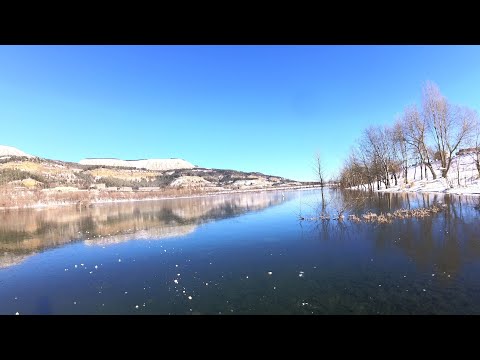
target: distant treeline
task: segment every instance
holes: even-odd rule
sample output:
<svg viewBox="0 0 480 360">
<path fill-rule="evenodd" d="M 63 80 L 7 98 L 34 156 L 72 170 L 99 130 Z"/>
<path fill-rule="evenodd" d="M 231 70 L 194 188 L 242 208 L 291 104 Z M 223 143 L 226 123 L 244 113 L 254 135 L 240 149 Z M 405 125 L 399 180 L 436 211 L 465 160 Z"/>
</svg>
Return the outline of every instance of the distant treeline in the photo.
<svg viewBox="0 0 480 360">
<path fill-rule="evenodd" d="M 437 178 L 436 170 L 440 171 L 442 177 L 447 178 L 455 153 L 463 147 L 470 146 L 473 150 L 468 153 L 474 158 L 478 172 L 480 177 L 480 125 L 477 112 L 465 106 L 461 106 L 450 103 L 441 93 L 437 85 L 431 82 L 426 82 L 422 89 L 422 96 L 420 108 L 416 104 L 406 107 L 402 115 L 390 126 L 371 126 L 364 130 L 360 138 L 352 148 L 349 155 L 340 172 L 339 181 L 342 187 L 362 186 L 366 189 L 373 190 L 375 186 L 379 189 L 382 182 L 388 189 L 392 184 L 397 185 L 400 177 L 407 183 L 407 168 L 413 165 L 420 166 L 420 178 L 428 177 L 427 170 L 433 179 Z M 439 161 L 440 167 L 434 168 L 433 161 Z"/>
</svg>

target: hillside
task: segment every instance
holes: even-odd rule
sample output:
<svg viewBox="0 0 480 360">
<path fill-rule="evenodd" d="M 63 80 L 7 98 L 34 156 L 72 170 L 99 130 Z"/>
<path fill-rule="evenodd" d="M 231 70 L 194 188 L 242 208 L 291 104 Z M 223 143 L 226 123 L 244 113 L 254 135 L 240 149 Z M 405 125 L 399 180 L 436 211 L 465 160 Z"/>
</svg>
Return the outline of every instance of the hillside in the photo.
<svg viewBox="0 0 480 360">
<path fill-rule="evenodd" d="M 129 166 L 112 166 L 86 161 L 77 163 L 33 157 L 16 149 L 10 150 L 5 157 L 0 158 L 0 208 L 15 207 L 23 207 L 44 204 L 76 203 L 86 207 L 90 203 L 123 200 L 133 200 L 201 194 L 224 193 L 239 191 L 276 189 L 311 185 L 284 178 L 255 172 L 244 172 L 232 170 L 200 168 L 180 159 L 160 159 L 129 161 L 118 160 L 118 165 L 126 164 Z M 172 166 L 188 167 L 172 169 Z M 106 159 L 94 159 L 101 162 Z M 175 160 L 171 162 L 162 160 Z"/>
</svg>

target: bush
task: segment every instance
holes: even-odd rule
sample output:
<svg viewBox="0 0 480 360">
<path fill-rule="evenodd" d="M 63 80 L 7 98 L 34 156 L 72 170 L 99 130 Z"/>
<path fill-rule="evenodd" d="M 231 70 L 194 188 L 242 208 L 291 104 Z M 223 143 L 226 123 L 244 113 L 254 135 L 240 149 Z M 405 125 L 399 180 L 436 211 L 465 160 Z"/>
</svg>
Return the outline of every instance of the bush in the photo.
<svg viewBox="0 0 480 360">
<path fill-rule="evenodd" d="M 0 172 L 0 185 L 4 185 L 12 181 L 22 180 L 30 178 L 42 183 L 46 184 L 48 182 L 46 178 L 41 175 L 40 175 L 17 169 L 1 169 Z"/>
<path fill-rule="evenodd" d="M 106 187 L 132 187 L 138 186 L 138 183 L 136 182 L 131 181 L 113 177 L 106 177 L 101 179 L 101 181 L 106 184 Z"/>
</svg>

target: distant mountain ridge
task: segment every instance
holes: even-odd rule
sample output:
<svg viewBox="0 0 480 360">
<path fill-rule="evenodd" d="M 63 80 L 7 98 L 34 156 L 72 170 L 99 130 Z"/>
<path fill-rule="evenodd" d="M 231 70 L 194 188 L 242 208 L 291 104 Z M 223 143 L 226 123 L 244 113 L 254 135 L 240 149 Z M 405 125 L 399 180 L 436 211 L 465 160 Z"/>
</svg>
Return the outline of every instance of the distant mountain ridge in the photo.
<svg viewBox="0 0 480 360">
<path fill-rule="evenodd" d="M 144 192 L 160 192 L 159 195 L 171 194 L 175 195 L 199 193 L 212 193 L 259 189 L 270 189 L 313 185 L 295 181 L 278 176 L 268 175 L 257 172 L 246 172 L 223 169 L 203 168 L 196 166 L 182 159 L 154 159 L 126 160 L 107 158 L 84 159 L 77 163 L 49 159 L 30 155 L 16 148 L 7 146 L 0 146 L 0 190 L 11 189 L 4 193 L 13 197 L 3 201 L 5 208 L 8 204 L 18 204 L 19 197 L 15 197 L 13 191 L 36 190 L 42 190 L 38 194 L 50 199 L 48 194 L 81 191 L 86 191 L 89 195 L 81 195 L 93 201 L 101 199 L 128 198 L 142 198 L 146 196 Z M 2 205 L 2 200 L 0 196 L 0 208 Z"/>
<path fill-rule="evenodd" d="M 136 169 L 142 169 L 162 171 L 181 169 L 191 169 L 197 167 L 189 162 L 179 158 L 159 159 L 149 159 L 127 160 L 112 158 L 86 158 L 79 161 L 78 163 L 82 165 L 110 166 L 119 167 L 128 167 Z M 14 156 L 21 157 L 34 158 L 35 156 L 26 153 L 12 146 L 0 145 L 0 158 L 6 158 Z"/>
</svg>

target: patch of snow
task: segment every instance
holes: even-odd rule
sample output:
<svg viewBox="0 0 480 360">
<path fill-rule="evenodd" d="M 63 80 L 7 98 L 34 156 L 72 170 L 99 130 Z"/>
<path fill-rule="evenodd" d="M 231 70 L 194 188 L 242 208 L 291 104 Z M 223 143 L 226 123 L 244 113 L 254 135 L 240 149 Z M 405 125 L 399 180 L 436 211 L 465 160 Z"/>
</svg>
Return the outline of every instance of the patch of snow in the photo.
<svg viewBox="0 0 480 360">
<path fill-rule="evenodd" d="M 430 169 L 427 169 L 427 178 L 425 175 L 420 180 L 420 166 L 412 166 L 407 169 L 407 184 L 405 184 L 403 176 L 399 175 L 397 179 L 397 185 L 390 186 L 388 190 L 382 182 L 378 191 L 375 183 L 374 186 L 375 191 L 382 192 L 422 192 L 429 193 L 431 192 L 464 195 L 480 195 L 480 181 L 479 176 L 474 159 L 470 154 L 454 156 L 446 178 L 441 177 L 441 166 L 439 161 L 432 162 L 433 169 L 438 179 L 433 180 Z M 351 189 L 365 189 L 365 186 L 358 186 Z M 390 181 L 394 184 L 394 179 Z"/>
</svg>

